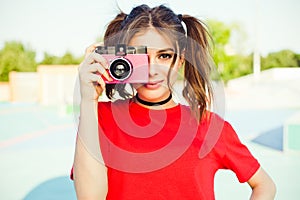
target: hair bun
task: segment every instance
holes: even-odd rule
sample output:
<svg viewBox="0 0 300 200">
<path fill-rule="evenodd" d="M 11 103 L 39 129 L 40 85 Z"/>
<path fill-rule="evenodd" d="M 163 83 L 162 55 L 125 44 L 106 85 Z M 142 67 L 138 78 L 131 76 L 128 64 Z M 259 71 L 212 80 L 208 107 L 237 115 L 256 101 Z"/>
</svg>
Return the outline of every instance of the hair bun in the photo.
<svg viewBox="0 0 300 200">
<path fill-rule="evenodd" d="M 179 14 L 177 15 L 179 20 L 180 20 L 181 23 L 182 19 L 182 14 Z"/>
</svg>

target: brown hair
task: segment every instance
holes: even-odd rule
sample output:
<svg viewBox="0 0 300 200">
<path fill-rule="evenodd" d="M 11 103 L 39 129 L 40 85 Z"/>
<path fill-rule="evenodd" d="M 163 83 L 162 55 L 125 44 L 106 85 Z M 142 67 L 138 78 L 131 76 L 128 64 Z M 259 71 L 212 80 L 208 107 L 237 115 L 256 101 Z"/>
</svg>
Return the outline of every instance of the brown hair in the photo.
<svg viewBox="0 0 300 200">
<path fill-rule="evenodd" d="M 197 119 L 200 119 L 211 104 L 212 94 L 212 89 L 209 76 L 211 70 L 209 41 L 210 37 L 203 22 L 189 15 L 177 15 L 169 8 L 163 5 L 151 8 L 146 5 L 141 5 L 132 9 L 129 15 L 122 13 L 118 14 L 113 21 L 110 22 L 105 33 L 104 40 L 104 45 L 114 45 L 118 43 L 127 43 L 132 38 L 134 34 L 149 27 L 153 27 L 162 34 L 167 35 L 174 44 L 176 50 L 176 54 L 180 55 L 184 52 L 185 59 L 184 70 L 184 87 L 182 94 L 190 106 L 193 113 Z M 122 98 L 131 98 L 134 96 L 127 92 L 124 84 L 118 84 L 114 85 L 110 84 L 106 84 L 106 94 L 108 98 L 112 99 L 116 91 L 117 91 Z M 185 22 L 186 28 L 186 32 L 181 22 Z M 173 66 L 177 58 L 175 56 L 172 64 Z"/>
</svg>

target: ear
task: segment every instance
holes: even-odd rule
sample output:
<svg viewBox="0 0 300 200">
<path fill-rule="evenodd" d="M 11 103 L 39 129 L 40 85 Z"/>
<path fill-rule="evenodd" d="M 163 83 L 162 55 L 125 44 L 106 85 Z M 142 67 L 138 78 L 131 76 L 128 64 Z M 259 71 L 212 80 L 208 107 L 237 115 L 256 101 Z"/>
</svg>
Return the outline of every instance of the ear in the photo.
<svg viewBox="0 0 300 200">
<path fill-rule="evenodd" d="M 183 66 L 185 62 L 185 50 L 184 48 L 181 52 L 179 59 L 179 67 Z"/>
</svg>

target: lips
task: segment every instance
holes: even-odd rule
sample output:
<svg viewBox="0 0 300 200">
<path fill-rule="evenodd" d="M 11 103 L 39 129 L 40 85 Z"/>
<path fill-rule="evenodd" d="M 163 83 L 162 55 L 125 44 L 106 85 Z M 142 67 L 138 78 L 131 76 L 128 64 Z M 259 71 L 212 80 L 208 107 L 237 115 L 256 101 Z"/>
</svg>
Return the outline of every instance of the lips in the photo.
<svg viewBox="0 0 300 200">
<path fill-rule="evenodd" d="M 161 83 L 164 81 L 162 80 L 160 81 L 152 81 L 145 84 L 144 83 L 144 87 L 146 87 L 148 89 L 155 89 L 161 86 Z"/>
</svg>

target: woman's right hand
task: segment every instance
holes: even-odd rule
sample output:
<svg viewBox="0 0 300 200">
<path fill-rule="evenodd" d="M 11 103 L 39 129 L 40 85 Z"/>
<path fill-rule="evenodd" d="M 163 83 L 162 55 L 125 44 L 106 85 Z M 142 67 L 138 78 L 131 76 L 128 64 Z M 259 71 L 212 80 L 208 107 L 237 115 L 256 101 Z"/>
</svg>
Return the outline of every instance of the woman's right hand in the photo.
<svg viewBox="0 0 300 200">
<path fill-rule="evenodd" d="M 102 93 L 105 88 L 105 83 L 101 76 L 101 75 L 105 77 L 108 81 L 112 80 L 107 72 L 108 66 L 108 64 L 105 58 L 99 54 L 94 52 L 95 48 L 101 44 L 97 43 L 90 46 L 86 49 L 85 59 L 83 61 L 80 65 L 78 70 L 79 72 L 80 88 L 81 100 L 98 100 L 99 97 Z"/>
</svg>

